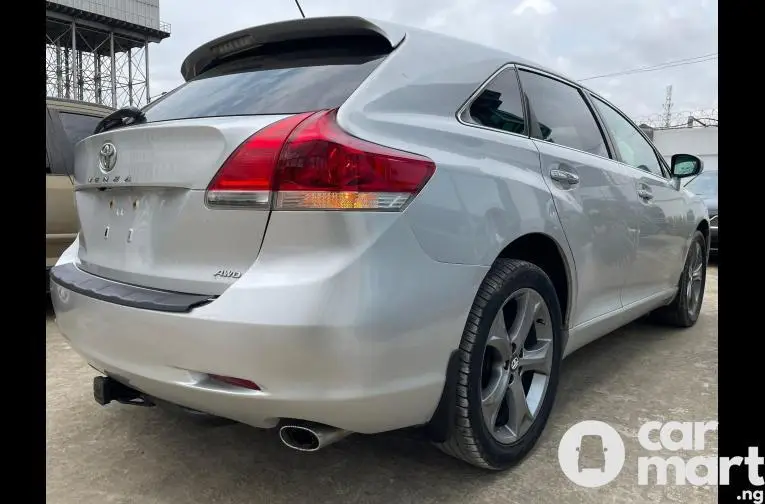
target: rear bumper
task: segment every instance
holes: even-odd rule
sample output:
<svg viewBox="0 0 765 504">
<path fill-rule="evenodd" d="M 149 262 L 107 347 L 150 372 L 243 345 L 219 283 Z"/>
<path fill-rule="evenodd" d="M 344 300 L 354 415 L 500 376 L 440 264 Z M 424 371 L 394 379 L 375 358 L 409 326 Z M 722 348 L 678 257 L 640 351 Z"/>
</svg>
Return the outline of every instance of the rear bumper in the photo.
<svg viewBox="0 0 765 504">
<path fill-rule="evenodd" d="M 150 310 L 116 304 L 63 287 L 54 282 L 51 294 L 60 331 L 78 353 L 97 369 L 146 394 L 178 405 L 260 427 L 274 427 L 283 418 L 313 421 L 356 432 L 374 433 L 427 423 L 435 410 L 443 388 L 449 354 L 457 347 L 474 294 L 486 271 L 485 267 L 444 264 L 430 260 L 418 246 L 408 227 L 390 230 L 406 263 L 379 260 L 378 254 L 389 256 L 390 248 L 379 242 L 338 271 L 337 264 L 324 260 L 325 271 L 303 269 L 301 278 L 265 273 L 266 264 L 258 264 L 218 298 L 187 313 Z M 209 379 L 211 374 L 247 379 L 261 386 L 261 391 L 238 388 Z M 59 266 L 74 267 L 77 243 L 63 256 Z M 380 272 L 385 264 L 396 271 Z"/>
<path fill-rule="evenodd" d="M 711 227 L 710 230 L 710 250 L 713 254 L 718 252 L 718 228 L 716 227 Z"/>
</svg>

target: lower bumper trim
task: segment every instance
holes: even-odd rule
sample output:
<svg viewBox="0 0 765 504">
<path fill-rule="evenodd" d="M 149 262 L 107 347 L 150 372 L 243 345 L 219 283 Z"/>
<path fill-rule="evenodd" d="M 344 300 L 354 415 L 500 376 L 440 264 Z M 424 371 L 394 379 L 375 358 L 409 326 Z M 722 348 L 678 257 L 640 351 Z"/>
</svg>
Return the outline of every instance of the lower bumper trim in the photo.
<svg viewBox="0 0 765 504">
<path fill-rule="evenodd" d="M 213 296 L 163 291 L 124 284 L 98 277 L 82 271 L 72 263 L 55 266 L 50 270 L 49 281 L 75 292 L 95 299 L 119 305 L 143 309 L 166 312 L 186 313 L 213 300 Z"/>
</svg>

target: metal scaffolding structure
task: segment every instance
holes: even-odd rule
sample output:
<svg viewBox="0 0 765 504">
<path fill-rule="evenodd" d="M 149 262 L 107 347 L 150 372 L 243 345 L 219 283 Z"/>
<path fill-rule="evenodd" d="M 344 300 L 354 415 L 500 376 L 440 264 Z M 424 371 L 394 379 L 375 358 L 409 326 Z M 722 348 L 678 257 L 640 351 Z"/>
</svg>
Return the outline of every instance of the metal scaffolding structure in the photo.
<svg viewBox="0 0 765 504">
<path fill-rule="evenodd" d="M 159 28 L 124 20 L 127 16 L 116 17 L 114 10 L 104 3 L 80 1 L 77 9 L 62 2 L 46 1 L 46 96 L 77 100 L 117 107 L 146 105 L 150 100 L 149 57 L 149 44 L 159 42 L 170 35 L 170 26 L 159 22 Z"/>
</svg>

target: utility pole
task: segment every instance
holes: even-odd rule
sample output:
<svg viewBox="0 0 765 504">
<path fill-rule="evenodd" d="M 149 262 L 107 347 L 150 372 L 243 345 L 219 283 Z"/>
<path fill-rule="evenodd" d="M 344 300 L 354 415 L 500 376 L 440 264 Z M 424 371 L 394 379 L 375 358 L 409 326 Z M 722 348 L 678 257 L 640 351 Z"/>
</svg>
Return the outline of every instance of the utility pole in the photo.
<svg viewBox="0 0 765 504">
<path fill-rule="evenodd" d="M 665 103 L 663 108 L 664 112 L 664 127 L 669 128 L 671 124 L 671 120 L 672 98 L 672 85 L 669 85 L 666 89 L 666 96 Z"/>
</svg>

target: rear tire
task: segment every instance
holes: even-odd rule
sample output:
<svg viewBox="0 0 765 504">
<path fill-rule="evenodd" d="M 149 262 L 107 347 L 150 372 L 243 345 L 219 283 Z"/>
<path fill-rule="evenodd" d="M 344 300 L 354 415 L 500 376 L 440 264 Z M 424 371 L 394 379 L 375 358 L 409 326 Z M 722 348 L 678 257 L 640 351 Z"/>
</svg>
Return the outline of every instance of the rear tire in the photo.
<svg viewBox="0 0 765 504">
<path fill-rule="evenodd" d="M 678 292 L 671 304 L 656 310 L 652 313 L 652 318 L 658 322 L 675 327 L 687 328 L 692 326 L 697 322 L 703 301 L 706 277 L 707 264 L 708 260 L 705 236 L 699 231 L 695 231 L 678 285 Z"/>
<path fill-rule="evenodd" d="M 445 453 L 479 467 L 495 470 L 506 469 L 521 461 L 536 444 L 548 420 L 556 395 L 562 351 L 563 322 L 559 302 L 552 282 L 544 271 L 529 262 L 513 259 L 498 259 L 480 286 L 469 315 L 460 345 L 454 402 L 455 406 L 446 441 L 436 445 Z"/>
</svg>

